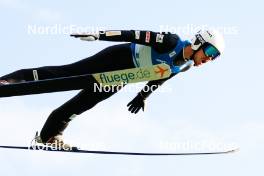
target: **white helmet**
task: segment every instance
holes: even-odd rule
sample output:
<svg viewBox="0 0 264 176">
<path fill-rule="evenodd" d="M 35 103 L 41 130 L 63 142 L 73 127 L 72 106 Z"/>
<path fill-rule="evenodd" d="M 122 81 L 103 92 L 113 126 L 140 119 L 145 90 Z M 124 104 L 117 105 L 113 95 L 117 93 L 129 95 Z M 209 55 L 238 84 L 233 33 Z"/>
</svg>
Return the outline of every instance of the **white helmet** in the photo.
<svg viewBox="0 0 264 176">
<path fill-rule="evenodd" d="M 218 50 L 219 54 L 223 54 L 224 48 L 225 48 L 225 44 L 224 39 L 222 34 L 216 30 L 200 30 L 195 36 L 191 41 L 191 48 L 196 51 L 197 51 L 205 45 L 208 44 L 213 46 Z"/>
</svg>

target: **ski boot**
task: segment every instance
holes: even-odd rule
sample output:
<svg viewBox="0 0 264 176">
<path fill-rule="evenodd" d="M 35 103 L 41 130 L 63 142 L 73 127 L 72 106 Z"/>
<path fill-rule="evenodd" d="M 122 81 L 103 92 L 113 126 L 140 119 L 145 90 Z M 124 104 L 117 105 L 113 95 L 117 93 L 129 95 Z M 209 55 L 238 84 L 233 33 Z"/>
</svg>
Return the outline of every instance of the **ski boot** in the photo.
<svg viewBox="0 0 264 176">
<path fill-rule="evenodd" d="M 31 143 L 31 147 L 40 150 L 40 149 L 45 150 L 52 150 L 65 151 L 76 150 L 77 148 L 78 147 L 73 147 L 68 144 L 64 143 L 62 135 L 57 135 L 53 137 L 50 138 L 47 142 L 43 142 L 37 131 L 34 139 L 33 139 Z"/>
<path fill-rule="evenodd" d="M 0 86 L 3 85 L 11 84 L 7 81 L 5 80 L 4 80 L 0 80 Z"/>
</svg>

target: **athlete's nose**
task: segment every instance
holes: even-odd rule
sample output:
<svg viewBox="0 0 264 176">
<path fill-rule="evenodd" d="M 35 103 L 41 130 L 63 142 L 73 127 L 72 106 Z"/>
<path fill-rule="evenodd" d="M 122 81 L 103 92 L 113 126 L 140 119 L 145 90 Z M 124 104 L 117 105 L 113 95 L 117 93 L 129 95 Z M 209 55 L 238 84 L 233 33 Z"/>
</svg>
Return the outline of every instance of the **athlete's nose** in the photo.
<svg viewBox="0 0 264 176">
<path fill-rule="evenodd" d="M 203 59 L 202 62 L 202 63 L 206 63 L 211 60 L 212 60 L 211 57 L 207 57 Z"/>
</svg>

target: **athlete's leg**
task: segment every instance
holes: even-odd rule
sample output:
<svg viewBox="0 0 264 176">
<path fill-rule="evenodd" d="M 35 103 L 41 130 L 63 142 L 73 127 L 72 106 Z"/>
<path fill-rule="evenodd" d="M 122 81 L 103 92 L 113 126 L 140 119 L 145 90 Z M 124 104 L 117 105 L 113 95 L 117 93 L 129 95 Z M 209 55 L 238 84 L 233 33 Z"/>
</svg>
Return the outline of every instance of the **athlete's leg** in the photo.
<svg viewBox="0 0 264 176">
<path fill-rule="evenodd" d="M 71 120 L 77 115 L 79 115 L 87 110 L 91 109 L 93 107 L 98 103 L 108 98 L 112 95 L 117 92 L 116 90 L 113 92 L 95 92 L 92 87 L 87 89 L 83 90 L 77 95 L 51 113 L 42 129 L 40 136 L 42 140 L 44 143 L 48 141 L 51 138 L 57 135 L 62 135 L 63 132 L 66 128 Z"/>
<path fill-rule="evenodd" d="M 0 80 L 5 80 L 12 83 L 28 81 L 48 79 L 63 77 L 100 72 L 130 68 L 135 67 L 132 60 L 132 56 L 129 44 L 122 44 L 120 45 L 111 46 L 92 56 L 74 63 L 66 65 L 56 66 L 48 66 L 36 68 L 24 69 L 19 70 L 1 77 L 0 76 Z"/>
<path fill-rule="evenodd" d="M 11 83 L 15 83 L 28 81 L 39 80 L 55 78 L 62 77 L 71 76 L 71 72 L 67 72 L 69 71 L 64 67 L 67 67 L 63 65 L 61 66 L 47 66 L 43 67 L 35 68 L 24 69 L 18 70 L 14 72 L 1 77 L 0 80 L 5 80 Z"/>
<path fill-rule="evenodd" d="M 132 54 L 130 46 L 130 44 L 119 44 L 121 45 L 116 45 L 108 47 L 94 55 L 90 57 L 68 65 L 66 66 L 69 68 L 70 72 L 76 75 L 87 74 L 103 72 L 125 69 L 129 68 L 133 68 L 135 67 L 132 59 Z"/>
<path fill-rule="evenodd" d="M 57 135 L 62 134 L 65 129 L 74 116 L 82 113 L 87 110 L 91 109 L 93 107 L 98 103 L 106 99 L 115 93 L 117 91 L 111 92 L 96 92 L 93 90 L 93 86 L 82 91 L 76 96 L 52 112 L 48 118 L 41 132 L 41 137 L 43 142 L 47 142 L 51 138 Z M 129 68 L 133 68 L 134 66 L 129 45 L 125 44 L 126 45 L 118 45 L 109 47 L 103 50 L 97 54 L 91 57 L 69 65 L 67 66 L 70 70 L 70 72 L 77 75 L 80 74 L 85 74 L 99 72 L 103 72 L 112 70 L 116 70 Z"/>
</svg>

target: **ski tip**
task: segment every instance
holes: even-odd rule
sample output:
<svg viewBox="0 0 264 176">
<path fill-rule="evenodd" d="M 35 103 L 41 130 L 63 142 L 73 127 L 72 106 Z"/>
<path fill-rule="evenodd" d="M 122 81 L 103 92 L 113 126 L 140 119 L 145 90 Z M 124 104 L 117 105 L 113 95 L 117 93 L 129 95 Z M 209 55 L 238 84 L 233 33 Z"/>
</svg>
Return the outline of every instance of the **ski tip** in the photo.
<svg viewBox="0 0 264 176">
<path fill-rule="evenodd" d="M 232 149 L 227 153 L 233 153 L 241 151 L 240 150 L 240 148 L 234 148 L 236 149 Z"/>
<path fill-rule="evenodd" d="M 238 148 L 233 148 L 235 149 L 231 149 L 224 151 L 226 152 L 222 152 L 222 154 L 229 154 L 238 152 L 240 149 Z"/>
</svg>

